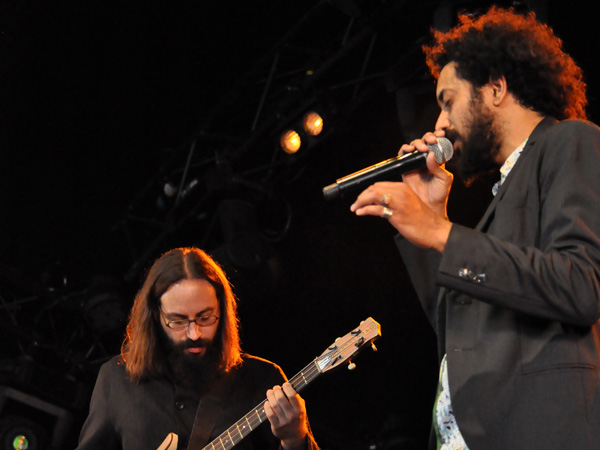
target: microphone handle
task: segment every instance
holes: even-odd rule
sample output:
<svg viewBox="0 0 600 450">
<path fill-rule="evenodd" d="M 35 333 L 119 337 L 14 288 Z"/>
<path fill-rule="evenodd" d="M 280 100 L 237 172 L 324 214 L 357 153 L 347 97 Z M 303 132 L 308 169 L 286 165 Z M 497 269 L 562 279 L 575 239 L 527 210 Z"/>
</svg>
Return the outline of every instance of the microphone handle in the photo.
<svg viewBox="0 0 600 450">
<path fill-rule="evenodd" d="M 326 200 L 336 199 L 344 194 L 364 188 L 378 181 L 391 181 L 403 174 L 425 167 L 428 152 L 422 152 L 415 150 L 414 152 L 406 154 L 401 157 L 392 158 L 356 172 L 339 179 L 334 183 L 323 188 L 323 194 Z"/>
</svg>

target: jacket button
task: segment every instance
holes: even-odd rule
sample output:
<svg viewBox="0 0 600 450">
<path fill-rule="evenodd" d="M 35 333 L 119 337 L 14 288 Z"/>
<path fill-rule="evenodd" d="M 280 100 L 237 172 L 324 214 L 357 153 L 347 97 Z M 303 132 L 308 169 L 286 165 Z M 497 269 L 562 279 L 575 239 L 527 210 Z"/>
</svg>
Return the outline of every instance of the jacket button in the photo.
<svg viewBox="0 0 600 450">
<path fill-rule="evenodd" d="M 178 401 L 175 403 L 175 407 L 179 410 L 182 410 L 184 408 L 184 404 L 182 402 Z"/>
</svg>

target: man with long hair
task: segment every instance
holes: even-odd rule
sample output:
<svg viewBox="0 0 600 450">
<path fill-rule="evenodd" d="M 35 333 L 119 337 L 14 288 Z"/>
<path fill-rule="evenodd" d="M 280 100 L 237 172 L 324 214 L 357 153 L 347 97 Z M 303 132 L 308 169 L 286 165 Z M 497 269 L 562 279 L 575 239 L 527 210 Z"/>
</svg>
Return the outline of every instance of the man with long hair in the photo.
<svg viewBox="0 0 600 450">
<path fill-rule="evenodd" d="M 450 138 L 459 157 L 459 170 L 466 180 L 499 167 L 499 180 L 492 190 L 495 196 L 475 230 L 450 222 L 446 209 L 453 177 L 428 154 L 426 170 L 404 175 L 403 182 L 378 182 L 361 193 L 350 209 L 359 216 L 370 215 L 384 217 L 400 233 L 395 239 L 425 311 L 438 336 L 440 376 L 433 418 L 432 448 L 484 450 L 578 449 L 600 449 L 600 175 L 600 129 L 585 120 L 586 94 L 582 74 L 551 29 L 538 21 L 533 13 L 519 15 L 513 10 L 494 7 L 481 16 L 460 15 L 458 24 L 446 33 L 434 32 L 434 43 L 424 48 L 428 65 L 437 82 L 436 95 L 441 110 L 434 131 L 400 148 L 400 152 L 425 151 L 441 137 Z"/>
<path fill-rule="evenodd" d="M 270 362 L 241 352 L 238 331 L 237 303 L 230 284 L 220 266 L 203 251 L 196 248 L 178 248 L 163 254 L 151 267 L 133 305 L 121 354 L 102 366 L 91 400 L 89 415 L 81 432 L 78 450 L 99 449 L 156 450 L 171 432 L 178 436 L 178 449 L 188 449 L 188 441 L 194 442 L 194 448 L 202 448 L 229 428 L 267 397 L 263 412 L 270 423 L 270 430 L 264 426 L 259 427 L 235 447 L 250 450 L 255 449 L 318 450 L 309 428 L 304 401 L 295 391 L 279 367 Z M 254 429 L 259 424 L 253 416 L 246 424 Z"/>
</svg>

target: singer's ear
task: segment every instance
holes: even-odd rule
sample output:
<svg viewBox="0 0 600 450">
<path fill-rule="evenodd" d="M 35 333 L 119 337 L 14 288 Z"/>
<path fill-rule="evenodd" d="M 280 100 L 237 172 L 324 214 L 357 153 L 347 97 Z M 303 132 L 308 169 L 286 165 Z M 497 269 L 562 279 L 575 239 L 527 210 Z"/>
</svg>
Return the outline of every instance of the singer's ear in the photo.
<svg viewBox="0 0 600 450">
<path fill-rule="evenodd" d="M 506 78 L 503 76 L 496 79 L 490 78 L 488 85 L 491 91 L 492 98 L 491 99 L 494 106 L 500 105 L 508 93 L 507 86 Z"/>
</svg>

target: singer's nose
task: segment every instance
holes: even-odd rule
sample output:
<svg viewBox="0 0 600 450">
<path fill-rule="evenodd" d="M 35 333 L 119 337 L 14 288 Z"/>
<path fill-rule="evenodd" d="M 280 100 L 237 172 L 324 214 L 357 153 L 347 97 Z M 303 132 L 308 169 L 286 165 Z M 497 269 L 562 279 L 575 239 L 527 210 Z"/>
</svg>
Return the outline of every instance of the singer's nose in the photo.
<svg viewBox="0 0 600 450">
<path fill-rule="evenodd" d="M 443 110 L 440 113 L 436 122 L 435 129 L 437 131 L 444 131 L 449 128 L 450 124 L 448 118 L 448 112 Z"/>
</svg>

